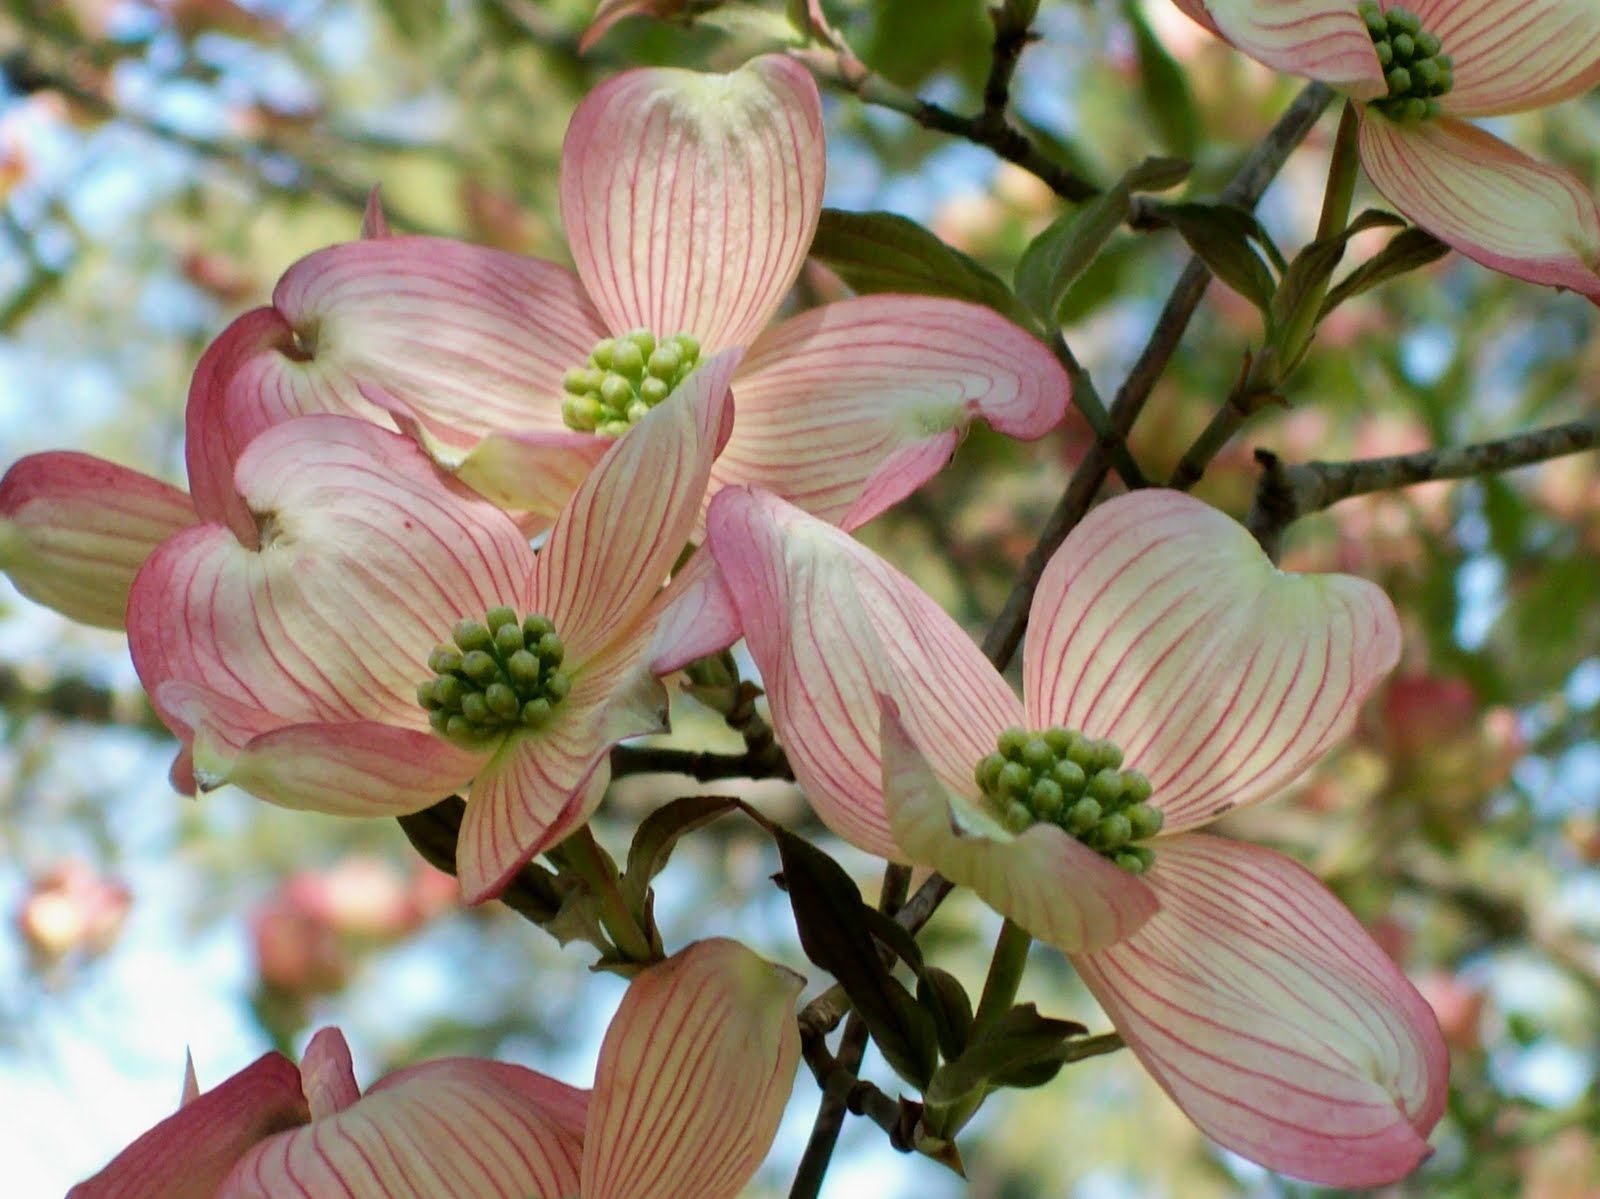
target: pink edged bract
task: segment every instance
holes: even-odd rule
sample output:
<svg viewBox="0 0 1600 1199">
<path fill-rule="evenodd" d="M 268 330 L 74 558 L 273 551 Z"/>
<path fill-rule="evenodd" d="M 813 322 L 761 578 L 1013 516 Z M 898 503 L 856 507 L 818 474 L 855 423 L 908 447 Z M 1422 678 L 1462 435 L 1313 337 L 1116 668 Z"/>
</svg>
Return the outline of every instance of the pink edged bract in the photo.
<svg viewBox="0 0 1600 1199">
<path fill-rule="evenodd" d="M 593 1091 L 580 1090 L 519 1066 L 481 1059 L 441 1059 L 401 1069 L 361 1093 L 343 1035 L 331 1027 L 315 1034 L 298 1069 L 282 1055 L 269 1054 L 209 1092 L 199 1095 L 134 1142 L 97 1175 L 72 1190 L 67 1199 L 553 1199 L 734 1199 L 762 1162 L 775 1134 L 800 1058 L 793 1002 L 804 980 L 731 941 L 710 939 L 693 945 L 634 979 L 604 1037 Z"/>
<path fill-rule="evenodd" d="M 1371 1186 L 1406 1175 L 1429 1153 L 1425 1138 L 1443 1111 L 1447 1057 L 1428 1005 L 1353 918 L 1311 874 L 1281 854 L 1195 831 L 1227 811 L 1272 797 L 1349 732 L 1363 699 L 1397 661 L 1398 620 L 1386 596 L 1361 579 L 1279 573 L 1240 525 L 1178 492 L 1145 491 L 1105 502 L 1068 537 L 1045 570 L 1031 608 L 1021 702 L 964 632 L 909 580 L 843 533 L 760 491 L 727 489 L 713 501 L 707 524 L 717 590 L 742 623 L 797 777 L 826 824 L 870 852 L 933 867 L 1069 956 L 1139 1058 L 1197 1124 L 1217 1141 L 1273 1169 L 1332 1185 Z M 1164 816 L 1147 873 L 1131 873 L 1048 821 L 1011 832 L 983 798 L 974 770 L 1005 729 L 1060 726 L 1115 743 L 1153 786 L 1149 802 Z"/>
<path fill-rule="evenodd" d="M 158 712 L 184 743 L 174 780 L 206 789 L 228 783 L 284 806 L 351 815 L 396 815 L 418 810 L 471 783 L 456 861 L 464 895 L 473 903 L 494 894 L 522 863 L 584 823 L 610 778 L 608 752 L 620 739 L 665 728 L 666 693 L 644 660 L 667 575 L 695 524 L 710 471 L 732 415 L 727 382 L 739 355 L 732 350 L 713 359 L 610 449 L 559 515 L 537 555 L 510 516 L 441 473 L 410 439 L 344 416 L 305 417 L 271 426 L 244 449 L 234 468 L 233 525 L 210 520 L 168 540 L 151 556 L 132 586 L 128 626 L 134 662 Z M 462 619 L 479 621 L 500 607 L 548 618 L 562 647 L 569 690 L 535 727 L 495 724 L 478 739 L 448 739 L 433 730 L 417 689 L 435 675 L 429 658 Z"/>
<path fill-rule="evenodd" d="M 1381 11 L 1409 10 L 1453 62 L 1453 86 L 1437 98 L 1437 114 L 1419 119 L 1394 120 L 1368 103 L 1388 96 L 1390 87 L 1356 0 L 1174 0 L 1183 11 L 1248 54 L 1274 69 L 1323 81 L 1361 101 L 1360 152 L 1363 165 L 1376 187 L 1415 223 L 1480 264 L 1523 280 L 1576 291 L 1600 303 L 1600 210 L 1591 191 L 1568 172 L 1546 166 L 1464 119 L 1533 110 L 1578 95 L 1600 83 L 1600 5 L 1591 0 L 1410 0 L 1404 5 L 1382 0 Z"/>
</svg>

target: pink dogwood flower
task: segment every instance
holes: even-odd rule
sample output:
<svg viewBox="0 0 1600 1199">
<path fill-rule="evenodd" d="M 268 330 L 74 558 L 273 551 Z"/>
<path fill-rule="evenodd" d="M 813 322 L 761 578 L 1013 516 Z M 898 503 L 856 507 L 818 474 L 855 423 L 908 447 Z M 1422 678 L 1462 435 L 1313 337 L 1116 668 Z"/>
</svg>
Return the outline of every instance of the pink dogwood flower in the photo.
<svg viewBox="0 0 1600 1199">
<path fill-rule="evenodd" d="M 724 76 L 661 68 L 627 71 L 588 94 L 573 116 L 562 151 L 559 207 L 577 269 L 437 237 L 385 236 L 329 247 L 293 264 L 274 291 L 272 306 L 247 314 L 223 333 L 205 384 L 221 407 L 248 409 L 261 395 L 301 412 L 332 411 L 407 427 L 461 480 L 508 509 L 549 518 L 618 434 L 675 387 L 695 362 L 729 348 L 747 349 L 733 386 L 739 418 L 713 474 L 711 487 L 755 481 L 826 518 L 853 528 L 904 497 L 942 467 L 974 415 L 1013 437 L 1038 438 L 1061 421 L 1070 394 L 1066 374 L 1038 340 L 987 308 L 938 297 L 875 295 L 829 304 L 768 327 L 800 271 L 818 223 L 826 169 L 820 99 L 808 72 L 783 56 L 763 56 Z"/>
<path fill-rule="evenodd" d="M 800 1055 L 793 1006 L 803 980 L 733 941 L 711 940 L 695 944 L 635 978 L 604 1037 L 592 1093 L 521 1067 L 483 1059 L 440 1059 L 396 1071 L 361 1094 L 343 1035 L 329 1027 L 315 1034 L 298 1069 L 279 1053 L 268 1054 L 145 1133 L 98 1174 L 70 1191 L 68 1199 L 550 1199 L 734 1199 L 766 1156 L 791 1088 Z"/>
<path fill-rule="evenodd" d="M 963 631 L 910 581 L 845 534 L 760 491 L 727 489 L 711 503 L 707 536 L 728 605 L 738 613 L 796 775 L 824 821 L 842 837 L 878 855 L 935 867 L 1037 937 L 1062 948 L 1149 1071 L 1199 1126 L 1220 1143 L 1273 1169 L 1335 1185 L 1371 1186 L 1406 1175 L 1428 1152 L 1425 1139 L 1445 1104 L 1446 1052 L 1428 1005 L 1350 914 L 1309 872 L 1282 854 L 1195 831 L 1229 811 L 1271 797 L 1350 731 L 1362 700 L 1397 661 L 1398 620 L 1386 596 L 1362 579 L 1280 574 L 1238 524 L 1179 492 L 1142 491 L 1104 503 L 1071 534 L 1044 571 L 1031 609 L 1021 702 Z"/>
<path fill-rule="evenodd" d="M 580 825 L 599 802 L 609 777 L 608 750 L 621 739 L 665 728 L 667 697 L 645 661 L 662 584 L 696 522 L 709 473 L 732 416 L 727 382 L 739 355 L 732 350 L 705 363 L 675 396 L 615 443 L 563 509 L 537 555 L 510 515 L 440 473 L 411 439 L 345 416 L 308 416 L 268 427 L 237 457 L 229 521 L 211 520 L 167 540 L 147 561 L 131 589 L 127 623 L 134 662 L 158 712 L 184 743 L 174 782 L 203 790 L 229 783 L 282 806 L 353 815 L 400 815 L 471 784 L 456 863 L 465 898 L 474 902 L 494 894 L 521 864 Z"/>
<path fill-rule="evenodd" d="M 1252 57 L 1275 69 L 1323 81 L 1361 102 L 1360 149 L 1362 163 L 1376 187 L 1415 223 L 1485 267 L 1535 283 L 1571 289 L 1600 302 L 1600 211 L 1590 190 L 1570 174 L 1536 161 L 1465 119 L 1533 110 L 1578 95 L 1600 82 L 1600 6 L 1589 0 L 1411 0 L 1407 7 L 1386 0 L 1174 0 L 1184 12 Z"/>
</svg>

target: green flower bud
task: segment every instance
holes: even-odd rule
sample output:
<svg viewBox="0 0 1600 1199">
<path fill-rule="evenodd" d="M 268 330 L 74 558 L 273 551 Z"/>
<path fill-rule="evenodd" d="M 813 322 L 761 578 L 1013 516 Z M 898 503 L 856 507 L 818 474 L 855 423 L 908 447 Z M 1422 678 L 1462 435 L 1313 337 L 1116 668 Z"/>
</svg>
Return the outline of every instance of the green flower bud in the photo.
<svg viewBox="0 0 1600 1199">
<path fill-rule="evenodd" d="M 991 753 L 979 760 L 974 771 L 975 780 L 980 790 L 986 794 L 992 794 L 996 789 L 1000 773 L 1006 761 L 999 753 Z"/>
<path fill-rule="evenodd" d="M 570 677 L 556 670 L 545 680 L 544 687 L 546 694 L 552 703 L 557 703 L 567 698 L 570 693 L 571 686 Z"/>
<path fill-rule="evenodd" d="M 627 380 L 619 375 L 608 375 L 600 390 L 600 397 L 604 404 L 614 410 L 620 410 L 633 399 L 634 392 Z"/>
<path fill-rule="evenodd" d="M 1054 764 L 1055 755 L 1046 741 L 1040 737 L 1035 737 L 1028 740 L 1023 746 L 1020 753 L 1021 762 L 1037 774 L 1046 771 Z"/>
<path fill-rule="evenodd" d="M 1130 822 L 1132 840 L 1139 841 L 1146 840 L 1156 835 L 1160 830 L 1164 822 L 1164 814 L 1158 809 L 1144 803 L 1140 803 L 1127 808 L 1124 813 Z"/>
<path fill-rule="evenodd" d="M 489 610 L 485 618 L 485 624 L 492 634 L 504 626 L 519 626 L 520 622 L 515 610 L 508 606 L 501 605 Z"/>
<path fill-rule="evenodd" d="M 503 659 L 523 650 L 524 641 L 520 623 L 513 618 L 513 623 L 503 624 L 494 632 L 494 649 Z"/>
<path fill-rule="evenodd" d="M 428 721 L 433 730 L 441 735 L 446 733 L 449 721 L 453 718 L 454 714 L 441 708 L 432 710 L 428 714 Z"/>
<path fill-rule="evenodd" d="M 563 421 L 569 427 L 578 431 L 589 432 L 594 431 L 604 415 L 604 409 L 600 402 L 591 396 L 569 396 L 563 403 L 562 409 Z"/>
<path fill-rule="evenodd" d="M 616 438 L 625 434 L 631 426 L 627 420 L 607 420 L 597 425 L 594 431 L 599 435 L 611 438 Z"/>
<path fill-rule="evenodd" d="M 1003 730 L 999 735 L 997 742 L 999 752 L 1006 758 L 1014 761 L 1018 759 L 1024 747 L 1030 738 L 1026 731 L 1018 727 L 1011 727 Z"/>
<path fill-rule="evenodd" d="M 1402 32 L 1393 37 L 1389 43 L 1393 48 L 1395 58 L 1402 63 L 1408 63 L 1414 58 L 1417 48 L 1415 41 L 1409 34 Z"/>
<path fill-rule="evenodd" d="M 499 665 L 490 654 L 481 650 L 473 650 L 464 655 L 462 671 L 469 679 L 481 686 L 485 686 L 499 676 Z"/>
<path fill-rule="evenodd" d="M 525 649 L 519 649 L 508 657 L 506 664 L 507 675 L 514 686 L 525 691 L 529 691 L 538 686 L 542 672 L 541 664 L 537 656 Z"/>
<path fill-rule="evenodd" d="M 665 400 L 671 391 L 671 383 L 655 377 L 646 377 L 639 386 L 639 398 L 646 405 L 653 407 Z"/>
<path fill-rule="evenodd" d="M 1031 808 L 1040 819 L 1054 821 L 1061 813 L 1065 798 L 1062 788 L 1049 777 L 1035 782 L 1031 790 Z"/>
<path fill-rule="evenodd" d="M 495 716 L 503 720 L 516 719 L 520 714 L 521 703 L 515 691 L 503 682 L 495 682 L 488 685 L 483 694 L 488 708 Z"/>
<path fill-rule="evenodd" d="M 1027 793 L 1031 790 L 1033 780 L 1031 772 L 1021 763 L 1014 761 L 1007 761 L 1000 772 L 998 789 L 1001 794 L 1010 797 L 1017 797 Z"/>
<path fill-rule="evenodd" d="M 1421 32 L 1421 19 L 1417 14 L 1407 9 L 1397 7 L 1389 9 L 1386 14 L 1390 30 L 1414 36 Z"/>
<path fill-rule="evenodd" d="M 417 702 L 422 708 L 431 712 L 443 707 L 434 695 L 434 680 L 430 679 L 418 684 L 416 691 Z"/>
<path fill-rule="evenodd" d="M 1071 735 L 1071 743 L 1066 752 L 1067 759 L 1082 768 L 1089 775 L 1099 768 L 1097 747 L 1094 741 L 1080 733 L 1074 732 Z"/>
<path fill-rule="evenodd" d="M 612 366 L 612 358 L 616 344 L 614 339 L 606 338 L 599 342 L 590 353 L 590 360 L 593 365 L 603 371 L 609 371 Z"/>
<path fill-rule="evenodd" d="M 461 668 L 462 658 L 460 651 L 453 646 L 440 645 L 435 648 L 428 658 L 428 669 L 436 674 L 446 674 L 453 673 Z"/>
<path fill-rule="evenodd" d="M 1115 803 L 1123 793 L 1124 785 L 1121 774 L 1113 768 L 1102 768 L 1088 782 L 1085 793 L 1088 797 L 1098 801 L 1104 807 L 1109 807 Z"/>
<path fill-rule="evenodd" d="M 611 370 L 636 382 L 644 377 L 645 367 L 645 356 L 638 345 L 630 338 L 617 341 L 612 353 Z"/>
<path fill-rule="evenodd" d="M 478 740 L 478 733 L 466 716 L 459 714 L 449 716 L 444 732 L 447 737 L 459 743 L 471 744 Z"/>
<path fill-rule="evenodd" d="M 1128 804 L 1133 805 L 1141 804 L 1148 800 L 1153 792 L 1153 787 L 1148 778 L 1138 771 L 1128 770 L 1122 772 L 1123 794 Z"/>
<path fill-rule="evenodd" d="M 1388 41 L 1375 42 L 1374 49 L 1381 67 L 1387 69 L 1394 63 L 1394 50 Z"/>
<path fill-rule="evenodd" d="M 683 363 L 683 357 L 677 347 L 669 343 L 656 348 L 649 356 L 648 365 L 649 375 L 664 381 L 673 381 Z"/>
<path fill-rule="evenodd" d="M 658 346 L 654 332 L 647 328 L 636 328 L 627 335 L 628 339 L 639 351 L 642 356 L 647 359 Z"/>
<path fill-rule="evenodd" d="M 1065 816 L 1067 830 L 1080 837 L 1098 826 L 1102 818 L 1103 810 L 1100 804 L 1092 798 L 1083 798 L 1074 803 Z"/>
<path fill-rule="evenodd" d="M 1392 95 L 1402 95 L 1410 91 L 1412 86 L 1412 78 L 1408 69 L 1403 66 L 1395 66 L 1388 70 L 1385 77 Z"/>
<path fill-rule="evenodd" d="M 441 708 L 453 712 L 459 712 L 463 696 L 466 692 L 466 687 L 462 680 L 452 675 L 442 675 L 433 681 L 433 696 Z"/>
<path fill-rule="evenodd" d="M 564 657 L 564 642 L 552 631 L 544 634 L 538 639 L 536 652 L 542 661 L 551 666 L 559 665 Z"/>
<path fill-rule="evenodd" d="M 1358 10 L 1370 34 L 1375 38 L 1386 34 L 1388 25 L 1380 6 L 1373 0 L 1363 0 Z"/>
<path fill-rule="evenodd" d="M 1147 865 L 1137 852 L 1130 849 L 1116 853 L 1111 860 L 1119 867 L 1132 875 L 1142 875 L 1147 870 Z"/>
<path fill-rule="evenodd" d="M 648 414 L 649 406 L 641 399 L 634 399 L 626 406 L 624 414 L 629 424 L 636 424 Z"/>
<path fill-rule="evenodd" d="M 472 691 L 465 694 L 462 699 L 462 708 L 461 715 L 470 723 L 480 727 L 489 721 L 491 713 L 483 692 Z"/>
<path fill-rule="evenodd" d="M 485 650 L 491 645 L 491 636 L 487 628 L 481 623 L 469 619 L 465 619 L 455 624 L 452 635 L 456 644 L 462 651 Z"/>
<path fill-rule="evenodd" d="M 537 698 L 524 703 L 521 712 L 521 723 L 527 727 L 535 729 L 541 728 L 548 723 L 553 712 L 553 707 L 549 700 L 542 698 Z"/>
<path fill-rule="evenodd" d="M 1064 757 L 1068 752 L 1073 741 L 1073 733 L 1069 730 L 1056 725 L 1042 732 L 1044 739 L 1054 754 L 1058 757 Z"/>
<path fill-rule="evenodd" d="M 586 368 L 571 368 L 563 373 L 561 382 L 563 390 L 574 396 L 579 396 L 588 392 L 590 388 L 591 371 Z"/>
<path fill-rule="evenodd" d="M 1063 759 L 1056 762 L 1051 772 L 1051 776 L 1062 788 L 1067 795 L 1081 795 L 1087 782 L 1087 777 L 1082 767 L 1070 760 Z"/>
<path fill-rule="evenodd" d="M 522 623 L 522 627 L 525 638 L 530 642 L 535 642 L 540 638 L 554 631 L 554 627 L 548 618 L 541 614 L 529 614 Z"/>
<path fill-rule="evenodd" d="M 1025 804 L 1014 800 L 1005 805 L 1002 816 L 1002 823 L 1007 830 L 1014 834 L 1020 834 L 1034 823 L 1034 817 Z"/>
<path fill-rule="evenodd" d="M 1121 813 L 1113 813 L 1102 820 L 1097 828 L 1095 838 L 1102 851 L 1114 851 L 1127 844 L 1132 836 L 1132 826 L 1127 816 Z"/>
</svg>

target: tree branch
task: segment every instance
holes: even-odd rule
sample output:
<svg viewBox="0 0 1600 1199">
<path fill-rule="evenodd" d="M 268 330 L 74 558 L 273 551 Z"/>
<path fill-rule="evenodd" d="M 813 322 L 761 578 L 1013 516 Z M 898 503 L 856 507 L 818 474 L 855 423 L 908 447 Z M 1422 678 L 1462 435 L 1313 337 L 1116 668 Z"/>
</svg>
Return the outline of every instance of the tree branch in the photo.
<svg viewBox="0 0 1600 1199">
<path fill-rule="evenodd" d="M 1600 418 L 1587 418 L 1485 442 L 1372 459 L 1341 462 L 1314 461 L 1288 466 L 1272 451 L 1257 448 L 1255 456 L 1262 470 L 1246 525 L 1272 558 L 1278 557 L 1283 533 L 1295 520 L 1355 496 L 1396 489 L 1431 481 L 1454 480 L 1501 472 L 1600 447 Z"/>
<path fill-rule="evenodd" d="M 1097 441 L 1081 463 L 1027 558 L 1001 613 L 984 642 L 984 651 L 1000 669 L 1010 660 L 1020 642 L 1035 588 L 1050 557 L 1089 509 L 1111 469 L 1111 455 Z M 1114 432 L 1125 440 L 1177 346 L 1210 280 L 1210 270 L 1197 258 L 1191 258 L 1166 302 L 1145 347 L 1113 401 L 1109 415 Z M 1268 134 L 1255 148 L 1220 195 L 1222 202 L 1251 208 L 1296 146 L 1303 140 L 1332 99 L 1332 91 L 1321 83 L 1308 84 Z"/>
</svg>

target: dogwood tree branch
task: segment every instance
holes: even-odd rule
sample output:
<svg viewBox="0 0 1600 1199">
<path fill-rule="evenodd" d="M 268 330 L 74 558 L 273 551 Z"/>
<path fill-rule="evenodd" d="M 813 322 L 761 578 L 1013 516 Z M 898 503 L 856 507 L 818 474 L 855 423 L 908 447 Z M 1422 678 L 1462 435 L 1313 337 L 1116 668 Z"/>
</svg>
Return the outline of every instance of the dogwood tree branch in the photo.
<svg viewBox="0 0 1600 1199">
<path fill-rule="evenodd" d="M 1009 662 L 1021 640 L 1033 594 L 1050 556 L 1088 511 L 1111 470 L 1112 457 L 1098 441 L 1089 450 L 1025 560 L 1011 593 L 982 647 L 998 668 Z M 1179 343 L 1212 275 L 1198 258 L 1190 258 L 1168 298 L 1142 352 L 1115 397 L 1108 413 L 1115 433 L 1125 440 Z M 1220 195 L 1222 202 L 1252 208 L 1273 177 L 1315 124 L 1332 98 L 1332 91 L 1323 84 L 1309 83 L 1250 155 Z"/>
<path fill-rule="evenodd" d="M 1600 418 L 1591 417 L 1480 443 L 1364 460 L 1338 462 L 1314 461 L 1288 466 L 1270 450 L 1256 449 L 1255 456 L 1262 469 L 1246 524 L 1269 555 L 1277 558 L 1284 532 L 1295 520 L 1348 498 L 1440 480 L 1454 480 L 1501 472 L 1600 447 Z"/>
<path fill-rule="evenodd" d="M 10 664 L 0 664 L 0 711 L 17 718 L 44 716 L 84 723 L 131 728 L 163 737 L 170 735 L 141 691 L 121 691 L 110 688 L 77 674 L 52 674 Z"/>
</svg>

